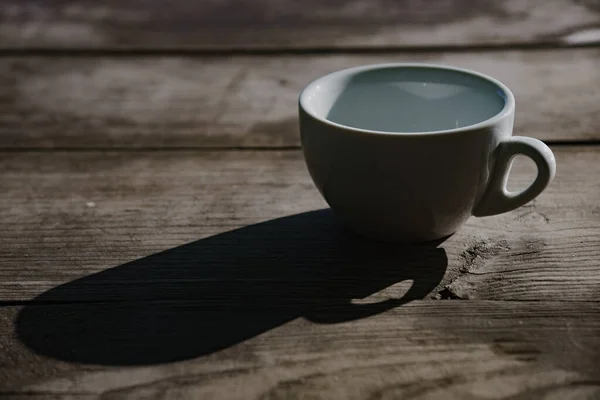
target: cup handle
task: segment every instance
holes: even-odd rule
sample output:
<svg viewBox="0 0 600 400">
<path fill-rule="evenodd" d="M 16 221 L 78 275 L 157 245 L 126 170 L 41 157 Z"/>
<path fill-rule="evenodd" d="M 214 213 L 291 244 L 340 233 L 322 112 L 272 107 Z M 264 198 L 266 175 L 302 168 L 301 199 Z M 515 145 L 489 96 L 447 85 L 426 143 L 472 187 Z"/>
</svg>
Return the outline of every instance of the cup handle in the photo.
<svg viewBox="0 0 600 400">
<path fill-rule="evenodd" d="M 556 164 L 554 155 L 548 146 L 541 141 L 530 137 L 513 136 L 500 143 L 495 150 L 495 160 L 488 186 L 481 199 L 472 212 L 477 217 L 490 216 L 506 212 L 522 206 L 537 197 L 553 180 L 556 170 Z M 535 162 L 538 172 L 534 182 L 527 188 L 519 192 L 509 192 L 506 187 L 512 162 L 516 155 L 525 155 Z"/>
</svg>

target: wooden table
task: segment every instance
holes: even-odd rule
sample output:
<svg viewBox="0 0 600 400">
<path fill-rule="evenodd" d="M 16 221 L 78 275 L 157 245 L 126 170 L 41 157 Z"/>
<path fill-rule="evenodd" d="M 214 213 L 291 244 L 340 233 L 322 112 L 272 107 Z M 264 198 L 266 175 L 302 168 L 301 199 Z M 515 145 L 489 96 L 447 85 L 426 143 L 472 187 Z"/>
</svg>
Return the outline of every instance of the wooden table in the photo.
<svg viewBox="0 0 600 400">
<path fill-rule="evenodd" d="M 513 0 L 505 2 L 454 0 L 219 1 L 63 0 L 3 0 L 0 13 L 0 397 L 25 398 L 368 399 L 600 399 L 600 46 L 600 7 L 595 0 Z M 439 62 L 475 69 L 499 78 L 513 89 L 517 97 L 516 133 L 546 140 L 556 154 L 558 170 L 554 183 L 536 200 L 506 215 L 470 220 L 462 230 L 437 246 L 387 246 L 351 237 L 335 223 L 305 169 L 299 143 L 296 102 L 299 90 L 312 79 L 332 70 L 368 63 L 395 61 Z M 530 163 L 516 162 L 510 186 L 525 186 L 536 173 Z"/>
</svg>

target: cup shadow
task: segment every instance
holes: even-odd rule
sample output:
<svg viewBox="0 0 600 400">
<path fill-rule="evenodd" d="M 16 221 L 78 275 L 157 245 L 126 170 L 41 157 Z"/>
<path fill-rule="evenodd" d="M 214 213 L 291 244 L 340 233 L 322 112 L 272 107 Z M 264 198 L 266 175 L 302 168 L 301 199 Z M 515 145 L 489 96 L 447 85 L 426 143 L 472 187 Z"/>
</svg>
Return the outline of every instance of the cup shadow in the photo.
<svg viewBox="0 0 600 400">
<path fill-rule="evenodd" d="M 335 323 L 368 317 L 426 296 L 441 282 L 447 267 L 445 250 L 437 247 L 441 242 L 412 245 L 385 244 L 357 236 L 342 227 L 329 210 L 319 210 L 273 220 L 220 234 L 136 260 L 53 288 L 36 298 L 37 303 L 24 307 L 17 318 L 17 335 L 22 342 L 39 354 L 70 362 L 106 365 L 151 365 L 193 358 L 225 349 L 300 317 L 319 323 Z M 412 280 L 413 284 L 402 298 L 385 300 L 372 304 L 353 304 L 351 300 L 362 299 L 404 280 Z"/>
</svg>

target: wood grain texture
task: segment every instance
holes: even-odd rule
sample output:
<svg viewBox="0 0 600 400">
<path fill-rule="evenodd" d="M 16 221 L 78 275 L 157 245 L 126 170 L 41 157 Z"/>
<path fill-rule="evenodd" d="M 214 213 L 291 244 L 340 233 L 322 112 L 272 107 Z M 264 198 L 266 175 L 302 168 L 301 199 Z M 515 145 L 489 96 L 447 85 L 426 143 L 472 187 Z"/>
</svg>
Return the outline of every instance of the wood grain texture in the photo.
<svg viewBox="0 0 600 400">
<path fill-rule="evenodd" d="M 498 45 L 531 44 L 578 44 L 598 41 L 597 29 L 600 25 L 600 10 L 595 0 L 512 0 L 500 2 L 488 0 L 438 0 L 432 1 L 416 0 L 339 0 L 323 2 L 315 0 L 301 2 L 261 0 L 250 3 L 242 0 L 185 1 L 169 2 L 154 0 L 106 0 L 99 2 L 92 0 L 4 0 L 0 12 L 0 47 L 16 49 L 39 48 L 83 48 L 87 49 L 144 48 L 148 49 L 181 48 L 203 49 L 270 48 L 333 48 Z"/>
<path fill-rule="evenodd" d="M 338 226 L 309 180 L 300 151 L 0 152 L 0 302 L 0 396 L 13 399 L 96 398 L 206 398 L 243 399 L 328 398 L 485 399 L 529 399 L 533 398 L 592 399 L 600 395 L 600 313 L 597 300 L 600 284 L 599 197 L 600 148 L 561 146 L 554 149 L 559 167 L 555 182 L 535 202 L 503 216 L 470 220 L 462 231 L 438 245 L 388 246 L 356 238 Z M 533 173 L 529 165 L 521 162 L 514 167 L 512 187 L 526 185 Z"/>
<path fill-rule="evenodd" d="M 309 179 L 300 151 L 152 152 L 3 153 L 0 159 L 0 218 L 3 222 L 0 232 L 0 301 L 72 302 L 79 301 L 203 300 L 217 304 L 228 299 L 219 293 L 267 293 L 266 304 L 287 291 L 291 297 L 289 306 L 300 306 L 298 298 L 318 302 L 337 293 L 343 300 L 376 270 L 395 271 L 372 283 L 374 293 L 405 279 L 418 280 L 418 297 L 449 297 L 496 300 L 552 300 L 593 301 L 600 295 L 600 182 L 600 150 L 596 147 L 560 147 L 555 148 L 558 172 L 555 182 L 534 202 L 504 215 L 470 220 L 460 232 L 439 245 L 413 249 L 380 246 L 345 235 L 327 211 L 316 211 L 327 207 Z M 534 176 L 529 164 L 518 164 L 512 174 L 514 184 L 524 186 Z M 347 282 L 347 286 L 331 287 L 314 282 Z M 223 286 L 221 291 L 210 289 L 219 281 Z M 235 280 L 241 273 L 247 280 Z M 334 267 L 323 271 L 322 264 Z M 231 304 L 241 299 L 230 297 Z"/>
<path fill-rule="evenodd" d="M 514 91 L 517 101 L 515 134 L 532 136 L 551 141 L 600 140 L 600 119 L 596 105 L 600 103 L 600 94 L 597 83 L 600 79 L 600 51 L 596 49 L 570 49 L 558 51 L 467 53 L 442 53 L 377 56 L 329 56 L 158 58 L 7 58 L 0 60 L 0 148 L 47 147 L 71 148 L 226 147 L 271 147 L 299 145 L 297 114 L 297 100 L 300 90 L 312 80 L 330 71 L 363 64 L 405 61 L 443 63 L 474 69 L 491 75 L 503 81 Z"/>
<path fill-rule="evenodd" d="M 299 318 L 263 330 L 223 350 L 204 355 L 199 354 L 194 344 L 205 338 L 204 331 L 216 333 L 219 329 L 206 320 L 206 306 L 199 302 L 130 304 L 117 303 L 12 307 L 0 307 L 0 344 L 3 350 L 0 366 L 0 394 L 10 398 L 110 398 L 128 399 L 149 398 L 280 399 L 299 398 L 322 399 L 368 399 L 372 398 L 433 399 L 519 399 L 557 398 L 562 399 L 594 399 L 600 395 L 600 311 L 596 303 L 542 301 L 520 302 L 417 300 L 381 314 L 340 323 L 317 323 L 306 318 Z M 42 317 L 25 326 L 22 321 L 31 312 L 56 316 L 62 322 L 65 315 L 79 315 L 83 319 L 70 321 L 79 327 L 81 335 L 71 342 L 71 363 L 35 353 L 27 344 L 36 331 L 47 333 L 43 346 L 34 350 L 50 352 L 62 344 L 59 335 L 63 328 Z M 109 331 L 92 330 L 87 323 L 123 313 L 124 308 L 136 322 L 145 321 L 135 315 L 143 315 L 157 325 L 145 332 L 126 320 L 114 323 Z M 243 316 L 229 314 L 230 329 L 239 333 L 247 330 Z M 152 363 L 147 354 L 170 354 L 177 363 Z M 125 359 L 109 359 L 123 351 Z M 273 303 L 271 313 L 277 314 L 277 305 Z M 105 365 L 93 364 L 100 359 Z M 93 344 L 86 349 L 82 344 Z"/>
</svg>

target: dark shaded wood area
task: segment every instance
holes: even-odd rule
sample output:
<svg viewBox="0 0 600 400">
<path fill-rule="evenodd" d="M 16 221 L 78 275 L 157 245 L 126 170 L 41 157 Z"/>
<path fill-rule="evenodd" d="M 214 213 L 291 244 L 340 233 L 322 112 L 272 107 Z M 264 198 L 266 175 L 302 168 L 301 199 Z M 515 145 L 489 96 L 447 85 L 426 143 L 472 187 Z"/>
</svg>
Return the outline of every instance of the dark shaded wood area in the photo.
<svg viewBox="0 0 600 400">
<path fill-rule="evenodd" d="M 391 0 L 277 1 L 213 0 L 209 1 L 105 0 L 101 2 L 93 0 L 4 0 L 0 12 L 0 46 L 9 49 L 202 49 L 206 50 L 259 49 L 327 49 L 482 46 L 523 45 L 576 45 L 597 42 L 598 35 L 589 34 L 600 27 L 600 8 L 595 0 L 511 0 L 502 2 L 490 0 Z"/>
<path fill-rule="evenodd" d="M 459 0 L 211 1 L 110 0 L 4 0 L 0 6 L 0 399 L 444 399 L 600 399 L 600 105 L 600 5 L 595 0 Z M 550 144 L 557 160 L 557 178 L 539 198 L 511 212 L 488 218 L 472 218 L 457 234 L 433 244 L 388 245 L 357 237 L 340 226 L 310 180 L 298 143 L 297 94 L 312 78 L 353 65 L 405 61 L 449 64 L 488 73 L 506 83 L 516 94 L 515 135 L 534 136 Z M 532 164 L 516 158 L 508 188 L 524 188 L 536 175 Z"/>
</svg>

